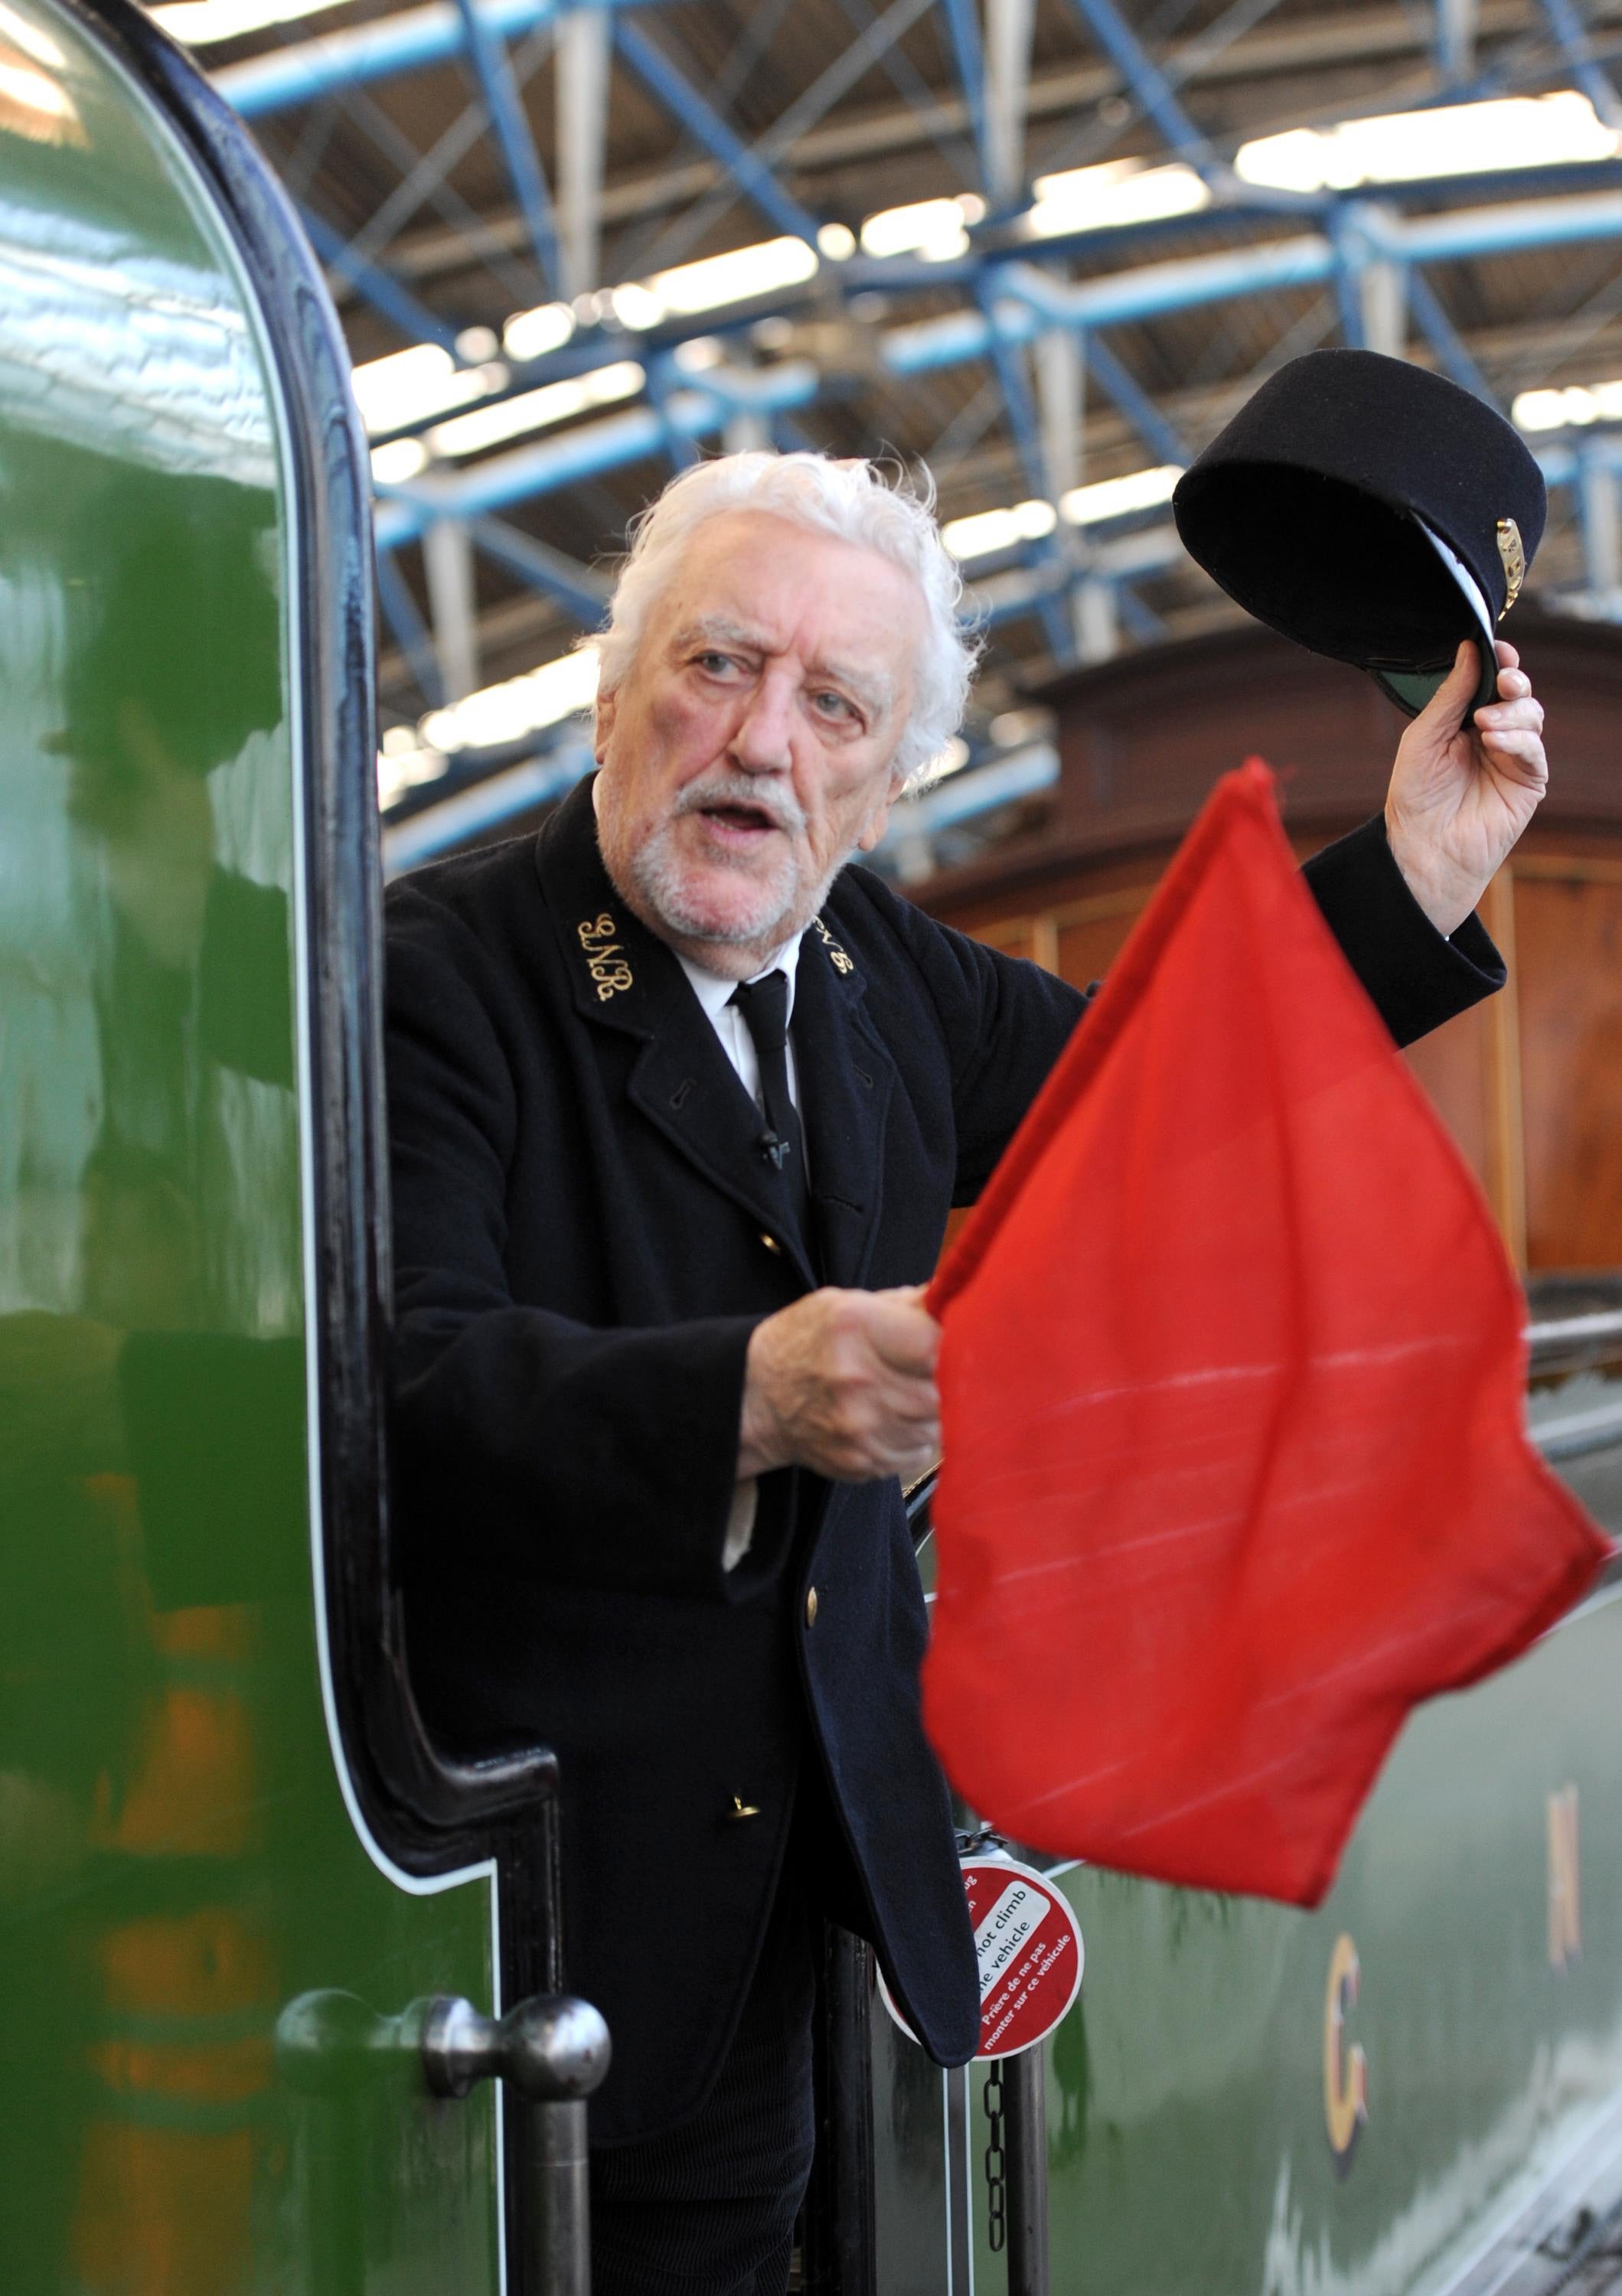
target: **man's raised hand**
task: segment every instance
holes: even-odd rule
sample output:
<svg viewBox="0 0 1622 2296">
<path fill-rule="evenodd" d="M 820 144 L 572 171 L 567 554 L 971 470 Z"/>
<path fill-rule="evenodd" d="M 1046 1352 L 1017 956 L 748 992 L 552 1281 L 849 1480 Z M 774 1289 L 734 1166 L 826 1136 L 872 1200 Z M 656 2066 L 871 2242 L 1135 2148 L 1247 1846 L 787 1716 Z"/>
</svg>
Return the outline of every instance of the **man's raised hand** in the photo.
<svg viewBox="0 0 1622 2296">
<path fill-rule="evenodd" d="M 1472 728 L 1463 723 L 1478 685 L 1477 647 L 1468 640 L 1461 644 L 1451 676 L 1401 738 L 1386 804 L 1387 837 L 1411 891 L 1439 931 L 1450 935 L 1470 914 L 1486 887 L 1528 823 L 1546 789 L 1547 767 L 1542 737 L 1544 714 L 1511 645 L 1497 642 L 1498 700 L 1478 711 Z"/>
<path fill-rule="evenodd" d="M 760 1323 L 749 1341 L 737 1472 L 741 1480 L 790 1464 L 801 1464 L 839 1481 L 862 1481 L 893 1475 L 907 1478 L 923 1472 L 939 1456 L 938 1404 L 934 1375 L 941 1331 L 923 1306 L 922 1286 L 874 1292 L 823 1288 Z"/>
</svg>

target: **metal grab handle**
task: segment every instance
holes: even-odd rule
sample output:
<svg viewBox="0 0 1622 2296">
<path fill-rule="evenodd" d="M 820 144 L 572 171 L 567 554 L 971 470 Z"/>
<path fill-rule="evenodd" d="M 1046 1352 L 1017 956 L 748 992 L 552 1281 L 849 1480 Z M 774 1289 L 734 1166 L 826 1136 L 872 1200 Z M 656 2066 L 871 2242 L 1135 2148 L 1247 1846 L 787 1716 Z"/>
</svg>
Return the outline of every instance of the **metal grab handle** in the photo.
<svg viewBox="0 0 1622 2296">
<path fill-rule="evenodd" d="M 348 2093 L 409 2056 L 419 2056 L 429 2092 L 439 2097 L 463 2097 L 482 2079 L 501 2079 L 528 2103 L 548 2103 L 584 2099 L 599 2086 L 610 2062 L 611 2046 L 606 2022 L 591 2005 L 566 1996 L 534 1997 L 494 2020 L 461 1997 L 433 1996 L 395 2015 L 379 2014 L 355 1995 L 336 1988 L 303 1993 L 282 2009 L 275 2029 L 275 2060 L 283 2080 L 299 2094 L 331 2096 Z"/>
<path fill-rule="evenodd" d="M 596 2008 L 568 1996 L 532 1997 L 496 2021 L 459 1997 L 439 1997 L 427 2003 L 421 2032 L 421 2053 L 429 2090 L 439 2097 L 461 2097 L 481 2079 L 501 2079 L 528 2103 L 553 2103 L 584 2099 L 598 2087 L 608 2069 L 612 2049 L 607 2026 Z"/>
<path fill-rule="evenodd" d="M 594 2007 L 568 1996 L 533 1997 L 496 2021 L 460 1997 L 442 1997 L 429 2003 L 422 2030 L 422 2057 L 428 2087 L 437 2095 L 459 2098 L 480 2079 L 500 2079 L 522 2100 L 518 2111 L 523 2197 L 521 2241 L 524 2296 L 590 2296 L 589 2172 L 586 2100 L 608 2070 L 611 2048 L 607 2025 Z"/>
<path fill-rule="evenodd" d="M 333 2098 L 354 2095 L 386 2070 L 414 2058 L 430 2095 L 461 2099 L 481 2079 L 501 2079 L 515 2093 L 522 2186 L 522 2279 L 519 2296 L 590 2296 L 589 2170 L 586 2101 L 608 2070 L 612 2048 L 607 2026 L 594 2006 L 568 1996 L 535 1997 L 495 2020 L 461 1997 L 434 1997 L 393 2016 L 379 2015 L 354 1995 L 335 1989 L 306 1993 L 286 2005 L 276 2022 L 277 2068 L 289 2086 L 304 2095 Z"/>
</svg>

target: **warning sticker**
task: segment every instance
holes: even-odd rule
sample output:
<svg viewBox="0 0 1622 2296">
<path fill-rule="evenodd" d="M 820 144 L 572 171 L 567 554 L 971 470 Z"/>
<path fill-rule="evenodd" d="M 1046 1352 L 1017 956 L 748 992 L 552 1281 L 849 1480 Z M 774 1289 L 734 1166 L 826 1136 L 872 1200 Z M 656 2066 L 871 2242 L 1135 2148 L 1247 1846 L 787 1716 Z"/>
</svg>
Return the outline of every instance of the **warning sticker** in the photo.
<svg viewBox="0 0 1622 2296">
<path fill-rule="evenodd" d="M 975 1934 L 981 2002 L 985 2002 L 1038 1926 L 1050 1915 L 1051 1900 L 1044 1890 L 1021 1876 L 1012 1880 L 995 1899 Z"/>
<path fill-rule="evenodd" d="M 1037 2044 L 1056 2027 L 1073 2004 L 1082 1980 L 1085 1956 L 1081 1934 L 1074 1912 L 1056 1887 L 1031 1867 L 1002 1858 L 977 1857 L 963 1861 L 963 1871 L 978 1961 L 982 2026 L 976 2057 L 984 2060 L 1014 2055 Z M 888 2011 L 903 2030 L 911 2034 L 881 1977 L 881 1990 Z"/>
</svg>

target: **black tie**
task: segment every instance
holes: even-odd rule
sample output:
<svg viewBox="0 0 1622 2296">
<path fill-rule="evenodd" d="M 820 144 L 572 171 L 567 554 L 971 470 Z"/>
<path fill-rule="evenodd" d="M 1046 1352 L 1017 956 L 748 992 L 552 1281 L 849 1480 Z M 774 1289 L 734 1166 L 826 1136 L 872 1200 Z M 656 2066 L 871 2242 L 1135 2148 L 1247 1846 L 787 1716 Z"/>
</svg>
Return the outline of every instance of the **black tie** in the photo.
<svg viewBox="0 0 1622 2296">
<path fill-rule="evenodd" d="M 803 1241 L 808 1247 L 811 1242 L 810 1200 L 801 1126 L 790 1090 L 787 1054 L 790 983 L 780 969 L 738 988 L 730 1000 L 741 1012 L 753 1040 L 758 1065 L 766 1127 L 758 1145 L 783 1183 L 786 1200 Z"/>
</svg>

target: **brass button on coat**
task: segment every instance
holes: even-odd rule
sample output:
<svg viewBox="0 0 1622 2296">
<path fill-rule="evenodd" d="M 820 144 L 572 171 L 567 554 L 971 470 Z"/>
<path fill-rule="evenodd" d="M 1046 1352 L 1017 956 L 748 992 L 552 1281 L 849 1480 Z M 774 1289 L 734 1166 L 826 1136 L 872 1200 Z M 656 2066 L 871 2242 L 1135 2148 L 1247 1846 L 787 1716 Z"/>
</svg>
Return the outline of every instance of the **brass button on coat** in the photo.
<svg viewBox="0 0 1622 2296">
<path fill-rule="evenodd" d="M 731 1808 L 726 1814 L 728 1819 L 734 1822 L 754 1818 L 761 1814 L 758 1806 L 746 1804 L 740 1796 L 734 1794 Z"/>
<path fill-rule="evenodd" d="M 814 1585 L 807 1589 L 805 1603 L 805 1619 L 807 1628 L 815 1625 L 819 1606 L 817 1590 Z"/>
<path fill-rule="evenodd" d="M 762 1232 L 760 1240 L 766 1249 L 774 1254 L 781 1256 L 782 1248 L 779 1241 L 769 1233 Z"/>
</svg>

